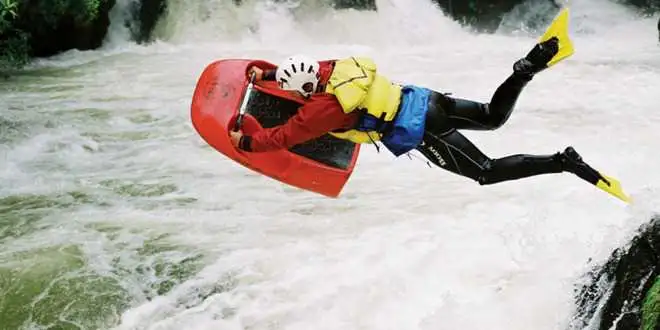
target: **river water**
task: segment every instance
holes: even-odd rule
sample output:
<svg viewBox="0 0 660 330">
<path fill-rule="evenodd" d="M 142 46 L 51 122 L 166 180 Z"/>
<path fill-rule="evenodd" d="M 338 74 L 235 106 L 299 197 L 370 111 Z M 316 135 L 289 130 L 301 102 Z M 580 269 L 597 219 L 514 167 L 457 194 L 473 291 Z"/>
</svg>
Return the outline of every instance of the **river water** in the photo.
<svg viewBox="0 0 660 330">
<path fill-rule="evenodd" d="M 429 0 L 378 0 L 379 12 L 339 11 L 327 8 L 319 1 L 280 4 L 249 0 L 242 8 L 213 0 L 169 1 L 171 12 L 159 23 L 156 43 L 138 46 L 128 41 L 117 11 L 105 47 L 92 51 L 72 51 L 33 63 L 22 73 L 0 83 L 0 329 L 557 329 L 568 327 L 574 310 L 573 288 L 591 264 L 601 262 L 660 207 L 657 191 L 660 187 L 659 124 L 660 53 L 655 18 L 640 18 L 623 8 L 605 1 L 584 0 L 571 7 L 571 25 L 576 54 L 539 75 L 526 87 L 508 124 L 494 132 L 464 132 L 491 158 L 519 153 L 548 154 L 572 145 L 595 167 L 619 179 L 635 200 L 629 207 L 569 174 L 549 175 L 485 187 L 422 162 L 364 147 L 353 175 L 339 199 L 329 199 L 292 188 L 243 168 L 206 145 L 190 124 L 190 102 L 197 78 L 207 64 L 221 58 L 260 58 L 276 63 L 289 53 L 305 53 L 318 58 L 334 58 L 357 54 L 372 56 L 389 77 L 486 102 L 510 72 L 513 62 L 528 52 L 540 32 L 510 31 L 522 17 L 510 17 L 506 29 L 490 35 L 473 33 L 449 19 Z"/>
</svg>

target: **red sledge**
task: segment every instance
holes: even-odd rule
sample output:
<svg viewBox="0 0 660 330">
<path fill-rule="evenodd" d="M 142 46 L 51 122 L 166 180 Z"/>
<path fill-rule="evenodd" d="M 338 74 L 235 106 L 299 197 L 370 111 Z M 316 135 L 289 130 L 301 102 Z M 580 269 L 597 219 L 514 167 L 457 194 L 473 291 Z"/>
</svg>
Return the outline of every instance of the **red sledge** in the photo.
<svg viewBox="0 0 660 330">
<path fill-rule="evenodd" d="M 290 185 L 331 197 L 337 197 L 353 171 L 359 152 L 359 144 L 336 138 L 328 134 L 286 150 L 263 153 L 251 153 L 238 150 L 231 145 L 229 131 L 235 129 L 237 119 L 241 117 L 241 127 L 244 133 L 249 135 L 259 130 L 284 123 L 296 113 L 298 109 L 305 101 L 279 89 L 274 81 L 260 81 L 252 85 L 247 74 L 247 69 L 254 64 L 263 69 L 272 69 L 277 66 L 267 62 L 258 60 L 221 60 L 209 64 L 200 76 L 194 92 L 191 108 L 191 119 L 196 130 L 207 143 L 231 159 L 255 171 Z M 238 116 L 243 102 L 246 102 L 244 115 Z"/>
</svg>

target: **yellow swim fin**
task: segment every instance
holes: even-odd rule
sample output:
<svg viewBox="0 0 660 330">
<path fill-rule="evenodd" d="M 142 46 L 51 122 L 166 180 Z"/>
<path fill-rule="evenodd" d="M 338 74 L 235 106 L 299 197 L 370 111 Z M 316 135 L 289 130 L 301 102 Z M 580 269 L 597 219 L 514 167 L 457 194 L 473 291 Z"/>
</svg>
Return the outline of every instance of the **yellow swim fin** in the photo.
<svg viewBox="0 0 660 330">
<path fill-rule="evenodd" d="M 595 185 L 602 190 L 627 203 L 629 203 L 632 201 L 631 198 L 624 193 L 620 183 L 617 179 L 607 176 L 601 173 L 599 173 L 606 181 L 600 179 Z"/>
<path fill-rule="evenodd" d="M 568 31 L 569 27 L 569 12 L 568 7 L 564 7 L 555 18 L 538 42 L 545 41 L 553 37 L 557 37 L 559 40 L 559 49 L 557 54 L 548 62 L 547 67 L 549 67 L 562 60 L 570 56 L 574 53 L 574 48 L 572 42 L 569 37 Z"/>
</svg>

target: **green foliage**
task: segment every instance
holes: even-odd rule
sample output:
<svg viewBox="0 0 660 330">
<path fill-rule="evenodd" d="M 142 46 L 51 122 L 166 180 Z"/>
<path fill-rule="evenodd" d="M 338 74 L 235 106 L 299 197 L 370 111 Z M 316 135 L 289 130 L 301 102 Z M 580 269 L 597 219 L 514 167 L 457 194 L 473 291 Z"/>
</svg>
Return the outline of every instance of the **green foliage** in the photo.
<svg viewBox="0 0 660 330">
<path fill-rule="evenodd" d="M 40 0 L 37 5 L 39 16 L 41 16 L 44 22 L 51 26 L 55 26 L 63 16 L 72 16 L 77 23 L 88 23 L 94 20 L 98 14 L 98 9 L 101 3 L 101 0 Z"/>
<path fill-rule="evenodd" d="M 10 28 L 12 23 L 13 19 L 17 17 L 18 3 L 14 0 L 0 0 L 0 35 L 1 35 Z"/>
<path fill-rule="evenodd" d="M 660 325 L 660 276 L 657 276 L 654 284 L 652 287 L 647 293 L 646 299 L 645 299 L 642 311 L 642 329 L 647 330 L 652 330 L 657 329 Z"/>
<path fill-rule="evenodd" d="M 0 72 L 5 72 L 12 68 L 23 65 L 27 62 L 28 47 L 27 42 L 28 38 L 27 34 L 14 28 L 13 25 L 18 15 L 19 6 L 17 0 L 0 0 Z"/>
<path fill-rule="evenodd" d="M 5 72 L 24 65 L 28 62 L 29 45 L 28 47 L 28 37 L 27 33 L 20 31 L 15 31 L 12 35 L 6 38 L 0 38 L 0 72 Z"/>
<path fill-rule="evenodd" d="M 39 40 L 30 40 L 35 33 L 42 36 L 47 35 L 44 31 L 53 31 L 64 21 L 72 21 L 78 25 L 89 24 L 99 16 L 99 7 L 109 0 L 40 0 L 36 1 L 0 0 L 0 73 L 20 67 L 27 63 L 31 52 L 30 44 Z"/>
</svg>

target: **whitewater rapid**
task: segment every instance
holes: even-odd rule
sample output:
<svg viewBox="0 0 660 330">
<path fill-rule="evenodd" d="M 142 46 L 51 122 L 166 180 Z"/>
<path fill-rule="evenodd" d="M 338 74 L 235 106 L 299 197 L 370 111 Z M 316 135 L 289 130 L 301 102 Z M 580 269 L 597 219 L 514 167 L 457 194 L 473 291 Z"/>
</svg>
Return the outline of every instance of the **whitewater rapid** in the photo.
<svg viewBox="0 0 660 330">
<path fill-rule="evenodd" d="M 525 89 L 508 124 L 494 132 L 463 132 L 491 158 L 520 153 L 552 154 L 572 144 L 592 166 L 618 178 L 636 201 L 630 207 L 567 174 L 549 175 L 484 187 L 415 159 L 399 158 L 366 146 L 342 195 L 334 200 L 291 188 L 255 173 L 231 161 L 205 144 L 189 122 L 190 101 L 197 78 L 207 64 L 219 58 L 260 58 L 276 63 L 288 54 L 303 52 L 321 59 L 361 54 L 373 57 L 388 77 L 485 102 L 511 71 L 512 64 L 533 46 L 537 33 L 475 34 L 453 22 L 428 0 L 381 0 L 378 12 L 336 11 L 315 2 L 299 7 L 249 0 L 242 8 L 212 0 L 169 1 L 172 12 L 157 26 L 157 41 L 147 45 L 131 44 L 118 26 L 100 51 L 73 51 L 33 63 L 26 72 L 1 83 L 0 212 L 0 284 L 5 294 L 2 310 L 11 312 L 10 323 L 28 329 L 58 325 L 88 329 L 557 329 L 567 328 L 574 310 L 573 287 L 593 262 L 601 262 L 660 207 L 656 192 L 660 186 L 658 87 L 660 83 L 660 52 L 654 18 L 639 18 L 630 11 L 604 1 L 585 0 L 570 8 L 575 55 L 537 76 Z"/>
</svg>

